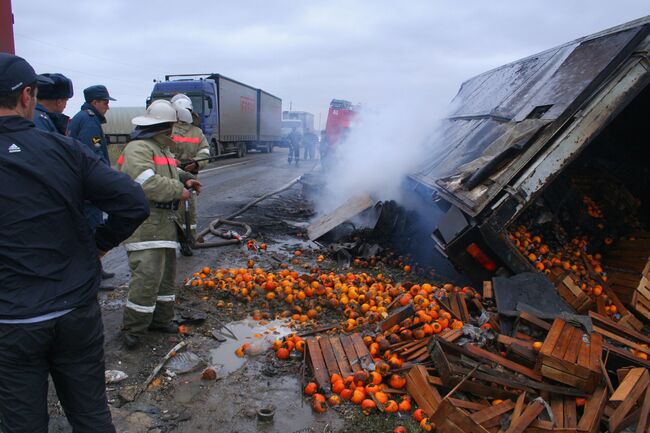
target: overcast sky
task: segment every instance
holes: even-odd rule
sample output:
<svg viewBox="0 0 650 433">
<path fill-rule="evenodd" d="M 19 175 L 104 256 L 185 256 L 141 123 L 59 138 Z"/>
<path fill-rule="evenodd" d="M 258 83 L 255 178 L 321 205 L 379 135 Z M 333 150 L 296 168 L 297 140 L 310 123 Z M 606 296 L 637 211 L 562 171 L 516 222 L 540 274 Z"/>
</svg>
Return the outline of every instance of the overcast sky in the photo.
<svg viewBox="0 0 650 433">
<path fill-rule="evenodd" d="M 82 90 L 89 85 L 105 84 L 116 99 L 112 106 L 142 106 L 152 87 L 152 80 L 170 73 L 220 73 L 282 97 L 284 109 L 304 110 L 315 114 L 317 128 L 320 113 L 323 128 L 330 99 L 340 98 L 370 106 L 386 105 L 396 98 L 407 98 L 411 95 L 430 95 L 433 113 L 450 101 L 463 81 L 481 72 L 594 32 L 650 14 L 649 0 L 545 1 L 438 1 L 430 0 L 376 1 L 331 0 L 325 1 L 268 0 L 256 1 L 206 1 L 69 0 L 56 2 L 48 0 L 12 0 L 16 52 L 27 59 L 38 72 L 61 72 L 74 80 L 75 96 L 68 105 L 67 114 L 74 115 L 83 101 Z"/>
</svg>

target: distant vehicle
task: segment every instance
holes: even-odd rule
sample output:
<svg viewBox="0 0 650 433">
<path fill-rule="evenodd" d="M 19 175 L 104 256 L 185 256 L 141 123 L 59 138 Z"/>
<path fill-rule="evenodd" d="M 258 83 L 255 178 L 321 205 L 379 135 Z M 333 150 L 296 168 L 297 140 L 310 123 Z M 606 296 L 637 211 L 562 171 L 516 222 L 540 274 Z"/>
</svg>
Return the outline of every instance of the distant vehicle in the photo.
<svg viewBox="0 0 650 433">
<path fill-rule="evenodd" d="M 302 128 L 305 133 L 314 131 L 314 115 L 311 113 L 303 111 L 283 111 L 282 116 L 283 120 L 294 119 L 299 119 L 302 123 Z"/>
<path fill-rule="evenodd" d="M 196 74 L 166 75 L 164 81 L 155 84 L 147 103 L 157 99 L 171 99 L 175 94 L 183 93 L 191 98 L 195 112 L 200 118 L 200 126 L 211 146 L 211 155 L 216 156 L 233 153 L 242 158 L 250 149 L 265 152 L 272 152 L 274 146 L 279 146 L 281 139 L 281 124 L 282 100 L 264 91 L 212 72 L 211 74 Z"/>
<path fill-rule="evenodd" d="M 124 144 L 128 142 L 130 133 L 134 130 L 134 125 L 130 122 L 134 117 L 144 115 L 146 110 L 145 107 L 114 107 L 107 111 L 106 118 L 107 122 L 103 125 L 103 129 L 109 143 L 113 143 Z"/>
<path fill-rule="evenodd" d="M 345 100 L 333 99 L 330 104 L 326 124 L 324 140 L 328 148 L 326 153 L 331 153 L 336 149 L 337 145 L 344 141 L 348 134 L 355 118 L 357 114 L 357 108 L 349 101 Z"/>
<path fill-rule="evenodd" d="M 281 131 L 282 139 L 279 146 L 285 147 L 289 147 L 288 137 L 294 128 L 302 135 L 304 135 L 303 122 L 299 119 L 283 119 L 282 124 Z"/>
</svg>

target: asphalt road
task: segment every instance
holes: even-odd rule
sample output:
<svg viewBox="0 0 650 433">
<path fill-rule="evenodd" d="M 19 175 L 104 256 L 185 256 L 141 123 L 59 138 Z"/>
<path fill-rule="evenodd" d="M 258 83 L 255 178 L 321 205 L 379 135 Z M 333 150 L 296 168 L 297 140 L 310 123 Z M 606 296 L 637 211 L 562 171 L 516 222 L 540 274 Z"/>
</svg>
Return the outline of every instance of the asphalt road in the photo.
<svg viewBox="0 0 650 433">
<path fill-rule="evenodd" d="M 199 179 L 202 183 L 202 191 L 199 197 L 198 231 L 200 231 L 216 218 L 228 216 L 256 198 L 278 189 L 290 181 L 303 174 L 320 168 L 319 160 L 313 161 L 301 161 L 297 167 L 293 164 L 289 165 L 287 161 L 288 152 L 286 148 L 277 148 L 270 154 L 252 152 L 242 158 L 224 157 L 208 165 L 199 175 Z M 103 260 L 105 270 L 116 273 L 115 277 L 102 283 L 109 286 L 122 286 L 128 283 L 129 273 L 126 253 L 121 246 L 107 253 Z M 179 261 L 179 282 L 184 276 L 180 271 L 198 266 L 218 254 L 214 248 L 209 250 L 198 250 L 194 257 L 181 257 Z"/>
</svg>

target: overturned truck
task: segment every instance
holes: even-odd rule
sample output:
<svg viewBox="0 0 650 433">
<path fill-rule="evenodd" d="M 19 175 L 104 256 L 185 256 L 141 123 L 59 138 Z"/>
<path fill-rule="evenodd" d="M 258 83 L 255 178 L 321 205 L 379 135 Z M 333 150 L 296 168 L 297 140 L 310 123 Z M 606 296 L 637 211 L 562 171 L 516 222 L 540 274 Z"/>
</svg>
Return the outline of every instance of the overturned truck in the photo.
<svg viewBox="0 0 650 433">
<path fill-rule="evenodd" d="M 451 260 L 456 267 L 476 281 L 487 280 L 496 275 L 507 275 L 537 270 L 555 279 L 557 271 L 579 273 L 595 265 L 598 278 L 628 271 L 630 288 L 646 286 L 645 309 L 650 314 L 648 224 L 650 220 L 650 123 L 648 119 L 650 112 L 650 16 L 571 42 L 484 73 L 465 82 L 452 103 L 456 110 L 444 121 L 429 160 L 408 177 L 417 187 L 427 193 L 443 212 L 432 235 L 437 249 Z M 616 265 L 606 269 L 608 255 Z M 586 265 L 581 254 L 594 260 Z M 638 241 L 632 248 L 625 242 Z M 564 242 L 575 248 L 562 248 Z"/>
</svg>

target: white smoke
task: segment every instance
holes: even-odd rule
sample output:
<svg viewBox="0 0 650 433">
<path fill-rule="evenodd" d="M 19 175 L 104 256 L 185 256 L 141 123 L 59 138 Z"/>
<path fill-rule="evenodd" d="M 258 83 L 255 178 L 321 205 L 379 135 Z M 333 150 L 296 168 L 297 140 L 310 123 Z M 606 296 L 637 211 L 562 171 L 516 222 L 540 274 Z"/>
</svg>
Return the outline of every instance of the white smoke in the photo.
<svg viewBox="0 0 650 433">
<path fill-rule="evenodd" d="M 330 212 L 353 197 L 368 194 L 375 200 L 395 200 L 399 202 L 402 184 L 406 176 L 411 173 L 430 156 L 431 150 L 432 138 L 435 133 L 442 110 L 446 105 L 446 100 L 438 105 L 430 95 L 407 96 L 403 95 L 382 107 L 364 107 L 351 127 L 348 138 L 344 143 L 337 144 L 333 163 L 326 175 L 326 186 L 324 194 L 317 202 L 317 213 L 321 215 Z"/>
</svg>

